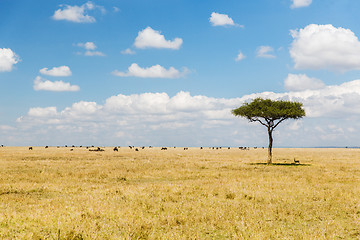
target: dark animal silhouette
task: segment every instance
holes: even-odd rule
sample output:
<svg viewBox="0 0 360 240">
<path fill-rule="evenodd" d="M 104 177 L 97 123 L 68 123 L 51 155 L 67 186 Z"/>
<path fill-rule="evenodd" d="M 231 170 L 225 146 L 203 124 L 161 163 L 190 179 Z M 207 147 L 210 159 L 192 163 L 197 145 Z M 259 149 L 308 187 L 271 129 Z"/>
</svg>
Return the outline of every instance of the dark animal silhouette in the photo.
<svg viewBox="0 0 360 240">
<path fill-rule="evenodd" d="M 116 147 L 114 147 L 113 151 L 118 151 L 118 148 Z"/>
<path fill-rule="evenodd" d="M 100 148 L 99 146 L 97 149 L 89 149 L 89 151 L 105 151 L 105 150 Z"/>
<path fill-rule="evenodd" d="M 295 159 L 294 157 L 294 164 L 300 164 L 300 161 Z"/>
<path fill-rule="evenodd" d="M 162 147 L 161 150 L 167 150 L 167 147 Z"/>
<path fill-rule="evenodd" d="M 29 147 L 29 150 L 33 150 L 33 147 Z"/>
</svg>

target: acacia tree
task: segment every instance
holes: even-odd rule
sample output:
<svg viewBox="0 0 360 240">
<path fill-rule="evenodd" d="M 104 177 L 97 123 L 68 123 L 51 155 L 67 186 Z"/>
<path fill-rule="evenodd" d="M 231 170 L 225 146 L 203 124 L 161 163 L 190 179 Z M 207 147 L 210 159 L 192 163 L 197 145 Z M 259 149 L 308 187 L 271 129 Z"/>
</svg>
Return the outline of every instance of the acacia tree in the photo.
<svg viewBox="0 0 360 240">
<path fill-rule="evenodd" d="M 236 116 L 245 117 L 251 122 L 258 122 L 266 127 L 267 127 L 269 140 L 268 155 L 268 159 L 267 163 L 272 165 L 272 151 L 273 139 L 272 134 L 275 128 L 282 122 L 287 119 L 299 119 L 305 116 L 305 110 L 302 108 L 303 104 L 299 102 L 285 101 L 281 100 L 275 101 L 268 99 L 257 98 L 249 103 L 245 103 L 240 107 L 231 111 Z"/>
</svg>

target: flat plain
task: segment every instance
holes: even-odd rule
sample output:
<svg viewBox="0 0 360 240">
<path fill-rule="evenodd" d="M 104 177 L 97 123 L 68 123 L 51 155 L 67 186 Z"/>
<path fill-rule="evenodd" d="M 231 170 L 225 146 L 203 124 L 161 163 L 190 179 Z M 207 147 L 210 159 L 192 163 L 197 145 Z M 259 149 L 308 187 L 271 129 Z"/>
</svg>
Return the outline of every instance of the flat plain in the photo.
<svg viewBox="0 0 360 240">
<path fill-rule="evenodd" d="M 274 149 L 274 165 L 266 165 L 267 149 L 259 149 L 241 150 L 237 148 L 226 149 L 172 148 L 165 150 L 158 148 L 147 148 L 136 151 L 127 147 L 121 147 L 117 153 L 107 146 L 103 152 L 90 151 L 85 148 L 78 148 L 36 147 L 31 150 L 26 147 L 1 147 L 0 152 L 0 239 L 7 239 L 360 239 L 360 149 Z M 293 164 L 295 158 L 301 164 Z"/>
</svg>

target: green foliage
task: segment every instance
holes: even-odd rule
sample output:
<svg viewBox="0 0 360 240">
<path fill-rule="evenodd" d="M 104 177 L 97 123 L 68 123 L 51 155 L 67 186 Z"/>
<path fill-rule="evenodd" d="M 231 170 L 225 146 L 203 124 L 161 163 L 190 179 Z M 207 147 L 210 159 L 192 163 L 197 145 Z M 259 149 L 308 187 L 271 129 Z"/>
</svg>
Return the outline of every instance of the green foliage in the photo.
<svg viewBox="0 0 360 240">
<path fill-rule="evenodd" d="M 248 103 L 244 103 L 243 106 L 233 110 L 232 113 L 236 116 L 246 117 L 251 122 L 255 121 L 259 121 L 259 118 L 262 118 L 266 120 L 266 122 L 273 122 L 277 120 L 282 121 L 286 119 L 297 119 L 301 118 L 305 116 L 305 112 L 303 108 L 302 109 L 303 104 L 299 102 L 284 101 L 282 100 L 278 101 L 274 101 L 269 99 L 256 98 L 252 102 Z"/>
<path fill-rule="evenodd" d="M 305 110 L 302 108 L 303 104 L 299 102 L 284 101 L 284 100 L 275 101 L 268 99 L 257 98 L 249 103 L 245 103 L 240 107 L 236 109 L 232 110 L 232 112 L 235 116 L 239 116 L 247 118 L 251 122 L 258 122 L 263 125 L 267 127 L 269 139 L 268 156 L 268 164 L 272 164 L 272 148 L 273 140 L 272 133 L 275 128 L 283 121 L 287 119 L 299 119 L 305 116 Z"/>
</svg>

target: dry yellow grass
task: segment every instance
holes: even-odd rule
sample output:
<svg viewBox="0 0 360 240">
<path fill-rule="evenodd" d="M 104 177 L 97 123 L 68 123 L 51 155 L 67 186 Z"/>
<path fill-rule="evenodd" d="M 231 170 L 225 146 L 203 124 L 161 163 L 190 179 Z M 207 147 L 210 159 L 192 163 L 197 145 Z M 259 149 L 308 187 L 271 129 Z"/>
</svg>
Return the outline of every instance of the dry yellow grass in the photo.
<svg viewBox="0 0 360 240">
<path fill-rule="evenodd" d="M 0 239 L 7 239 L 360 239 L 360 149 L 274 149 L 274 162 L 283 164 L 269 166 L 258 163 L 266 162 L 266 149 L 253 149 L 246 151 L 235 149 L 223 149 L 219 150 L 191 148 L 187 151 L 179 148 L 162 151 L 158 148 L 146 149 L 136 152 L 127 148 L 120 148 L 118 152 L 113 152 L 111 148 L 106 148 L 106 152 L 91 152 L 84 148 L 51 148 L 36 147 L 31 151 L 24 147 L 6 147 L 0 149 Z M 301 165 L 290 165 L 294 158 L 300 160 Z"/>
</svg>

